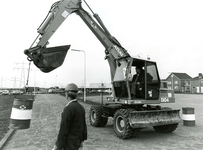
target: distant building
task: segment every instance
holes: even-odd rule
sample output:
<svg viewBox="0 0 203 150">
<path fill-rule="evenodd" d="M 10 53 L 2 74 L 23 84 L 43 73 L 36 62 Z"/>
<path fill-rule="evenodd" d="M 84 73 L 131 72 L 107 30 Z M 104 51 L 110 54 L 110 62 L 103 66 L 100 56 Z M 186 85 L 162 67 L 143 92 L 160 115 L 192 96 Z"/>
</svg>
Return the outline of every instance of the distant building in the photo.
<svg viewBox="0 0 203 150">
<path fill-rule="evenodd" d="M 87 88 L 89 93 L 90 92 L 96 92 L 101 89 L 106 90 L 110 90 L 112 88 L 112 84 L 110 83 L 90 83 L 90 84 Z"/>
<path fill-rule="evenodd" d="M 203 93 L 203 74 L 201 73 L 200 72 L 198 76 L 193 78 L 191 84 L 192 89 L 192 93 L 201 93 L 199 94 Z"/>
<path fill-rule="evenodd" d="M 191 78 L 188 74 L 184 73 L 174 73 L 172 72 L 166 79 L 168 88 L 171 89 L 173 89 L 175 93 L 192 93 L 191 85 L 192 77 Z"/>
</svg>

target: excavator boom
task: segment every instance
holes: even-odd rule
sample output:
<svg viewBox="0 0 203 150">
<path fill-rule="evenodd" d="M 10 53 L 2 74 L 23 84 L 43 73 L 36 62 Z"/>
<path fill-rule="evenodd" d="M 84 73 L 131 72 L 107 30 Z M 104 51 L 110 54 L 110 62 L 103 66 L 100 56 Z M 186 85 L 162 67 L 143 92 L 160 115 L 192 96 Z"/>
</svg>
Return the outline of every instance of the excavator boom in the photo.
<svg viewBox="0 0 203 150">
<path fill-rule="evenodd" d="M 33 45 L 28 49 L 23 52 L 28 56 L 29 60 L 33 61 L 36 66 L 42 71 L 45 72 L 49 72 L 55 69 L 60 66 L 61 66 L 63 61 L 55 62 L 54 64 L 59 64 L 57 65 L 53 65 L 53 62 L 61 59 L 64 60 L 66 55 L 65 55 L 70 47 L 71 46 L 61 47 L 55 47 L 51 48 L 52 52 L 48 51 L 46 47 L 48 45 L 48 41 L 51 37 L 56 31 L 59 27 L 70 14 L 74 13 L 78 14 L 81 18 L 95 35 L 105 48 L 106 58 L 108 60 L 111 70 L 112 74 L 114 74 L 116 65 L 115 66 L 116 61 L 130 56 L 127 51 L 123 48 L 117 40 L 112 36 L 110 34 L 97 14 L 94 14 L 95 17 L 99 24 L 93 19 L 91 15 L 82 8 L 81 4 L 81 0 L 62 0 L 53 4 L 47 16 L 43 22 L 38 29 L 39 34 L 36 39 L 33 43 L 37 40 L 37 44 L 34 48 Z M 49 57 L 48 59 L 46 53 L 49 52 Z M 67 51 L 64 54 L 64 49 L 65 47 Z M 44 59 L 39 62 L 39 58 Z M 52 56 L 51 56 L 53 53 L 53 60 L 51 60 Z M 60 52 L 61 50 L 62 54 L 60 56 Z M 56 53 L 58 54 L 56 57 Z"/>
</svg>

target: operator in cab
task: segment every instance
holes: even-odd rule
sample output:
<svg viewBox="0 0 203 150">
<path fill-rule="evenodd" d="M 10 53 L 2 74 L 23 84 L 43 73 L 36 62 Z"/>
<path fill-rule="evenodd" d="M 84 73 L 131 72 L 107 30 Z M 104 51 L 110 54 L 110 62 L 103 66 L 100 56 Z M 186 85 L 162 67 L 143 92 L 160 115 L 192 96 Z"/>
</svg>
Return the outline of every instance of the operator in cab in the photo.
<svg viewBox="0 0 203 150">
<path fill-rule="evenodd" d="M 144 67 L 140 65 L 135 68 L 136 70 L 136 74 L 133 76 L 131 86 L 131 95 L 134 99 L 134 97 L 140 98 L 144 98 L 144 88 L 145 78 L 145 74 L 143 68 Z"/>
<path fill-rule="evenodd" d="M 132 98 L 145 98 L 145 80 L 147 80 L 147 84 L 150 84 L 152 82 L 153 78 L 148 72 L 147 75 L 147 79 L 145 79 L 145 70 L 143 68 L 145 67 L 141 65 L 137 65 L 135 69 L 136 69 L 136 74 L 133 76 L 131 84 L 131 94 Z"/>
</svg>

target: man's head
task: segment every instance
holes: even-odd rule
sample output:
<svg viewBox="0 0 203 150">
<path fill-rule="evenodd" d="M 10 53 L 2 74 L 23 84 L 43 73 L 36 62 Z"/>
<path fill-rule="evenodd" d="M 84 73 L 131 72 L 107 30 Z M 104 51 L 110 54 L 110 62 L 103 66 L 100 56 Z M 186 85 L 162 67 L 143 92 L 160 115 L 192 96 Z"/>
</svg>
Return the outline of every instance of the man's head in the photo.
<svg viewBox="0 0 203 150">
<path fill-rule="evenodd" d="M 72 83 L 71 83 L 67 85 L 65 89 L 65 93 L 67 100 L 68 98 L 72 99 L 76 99 L 78 91 L 78 88 L 76 84 Z"/>
<path fill-rule="evenodd" d="M 143 70 L 141 65 L 139 65 L 136 67 L 136 71 L 138 74 L 141 73 L 142 69 Z"/>
</svg>

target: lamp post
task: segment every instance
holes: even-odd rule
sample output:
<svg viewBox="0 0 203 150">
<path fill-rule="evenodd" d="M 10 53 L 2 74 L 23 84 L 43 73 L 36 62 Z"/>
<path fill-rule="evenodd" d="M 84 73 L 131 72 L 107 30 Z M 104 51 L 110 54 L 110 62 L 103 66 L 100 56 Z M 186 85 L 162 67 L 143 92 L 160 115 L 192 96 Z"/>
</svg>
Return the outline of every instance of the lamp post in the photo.
<svg viewBox="0 0 203 150">
<path fill-rule="evenodd" d="M 34 75 L 34 95 L 36 95 L 36 84 L 37 86 L 36 81 L 36 71 L 38 70 L 35 70 Z"/>
<path fill-rule="evenodd" d="M 173 79 L 174 75 L 172 73 L 171 77 L 172 81 L 172 88 L 174 91 L 174 80 Z"/>
<path fill-rule="evenodd" d="M 57 87 L 57 74 L 55 77 L 55 87 Z"/>
<path fill-rule="evenodd" d="M 86 102 L 86 54 L 84 50 L 71 49 L 72 51 L 83 52 L 84 54 L 84 102 Z"/>
</svg>

